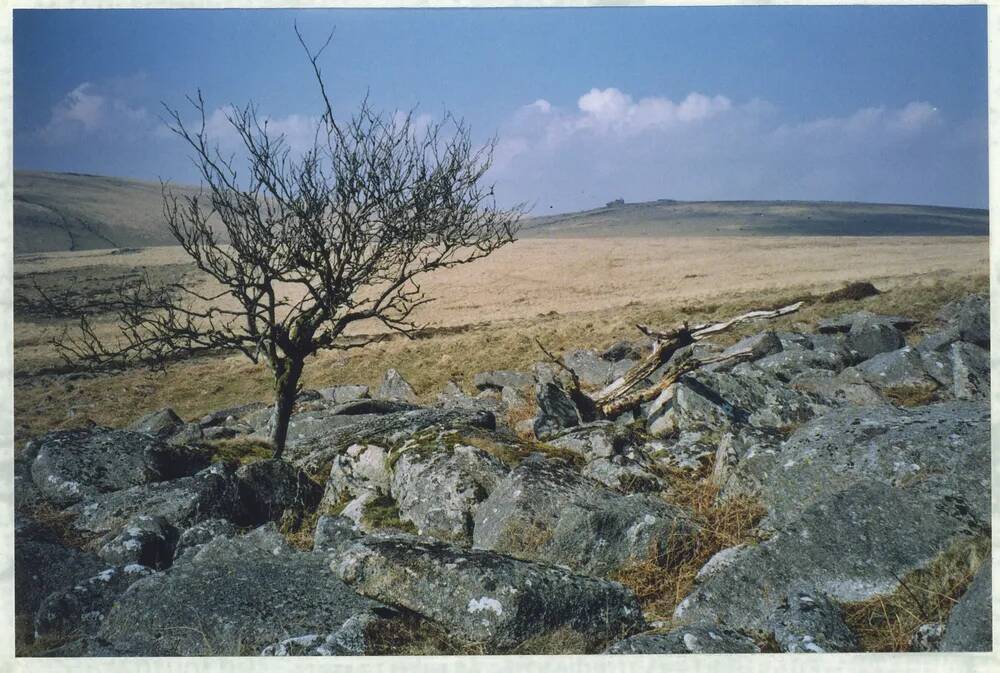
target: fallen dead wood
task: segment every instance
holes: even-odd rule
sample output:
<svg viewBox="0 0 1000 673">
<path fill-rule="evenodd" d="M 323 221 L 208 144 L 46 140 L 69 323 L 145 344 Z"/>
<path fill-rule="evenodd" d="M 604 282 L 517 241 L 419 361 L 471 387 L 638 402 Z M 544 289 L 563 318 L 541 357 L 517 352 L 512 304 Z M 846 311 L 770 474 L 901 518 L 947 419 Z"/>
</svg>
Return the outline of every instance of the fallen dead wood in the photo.
<svg viewBox="0 0 1000 673">
<path fill-rule="evenodd" d="M 678 350 L 693 343 L 722 332 L 742 322 L 772 319 L 796 312 L 803 305 L 801 301 L 778 309 L 751 311 L 722 322 L 706 323 L 690 326 L 685 323 L 671 331 L 658 331 L 646 325 L 636 325 L 639 330 L 654 339 L 653 352 L 641 362 L 632 367 L 625 375 L 602 390 L 592 398 L 595 405 L 605 416 L 612 417 L 656 397 L 684 374 L 709 364 L 746 358 L 750 352 L 733 353 L 723 358 L 719 357 L 699 359 L 690 354 L 679 359 L 675 366 L 667 370 L 659 382 L 645 389 L 634 391 L 665 362 L 669 361 Z"/>
</svg>

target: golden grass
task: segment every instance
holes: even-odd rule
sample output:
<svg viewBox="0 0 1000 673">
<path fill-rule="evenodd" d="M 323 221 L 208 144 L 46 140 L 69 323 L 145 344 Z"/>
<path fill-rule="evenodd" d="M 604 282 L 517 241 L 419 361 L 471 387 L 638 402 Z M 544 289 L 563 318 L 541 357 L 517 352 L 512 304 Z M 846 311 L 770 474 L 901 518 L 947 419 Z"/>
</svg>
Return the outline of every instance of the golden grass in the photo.
<svg viewBox="0 0 1000 673">
<path fill-rule="evenodd" d="M 613 578 L 634 591 L 648 620 L 670 621 L 675 607 L 692 591 L 697 573 L 713 555 L 724 549 L 746 543 L 755 543 L 762 540 L 756 526 L 767 511 L 756 499 L 742 496 L 718 501 L 719 486 L 710 480 L 711 468 L 710 464 L 698 476 L 688 476 L 679 471 L 667 474 L 669 486 L 665 496 L 667 500 L 689 512 L 698 529 L 694 535 L 685 535 L 666 557 L 635 560 L 616 572 Z"/>
<path fill-rule="evenodd" d="M 932 403 L 938 399 L 937 391 L 939 390 L 939 386 L 933 382 L 928 384 L 904 385 L 893 386 L 882 389 L 882 394 L 894 404 L 903 407 L 912 407 L 923 406 Z"/>
<path fill-rule="evenodd" d="M 96 539 L 96 536 L 80 532 L 72 526 L 78 515 L 73 512 L 59 508 L 51 503 L 43 501 L 29 510 L 30 518 L 52 533 L 65 546 L 76 548 L 85 548 Z"/>
<path fill-rule="evenodd" d="M 909 652 L 912 637 L 921 624 L 946 621 L 952 609 L 966 589 L 983 562 L 990 563 L 990 538 L 984 535 L 957 544 L 945 552 L 926 569 L 916 571 L 900 579 L 900 587 L 890 595 L 883 595 L 861 602 L 844 605 L 845 622 L 858 635 L 863 652 Z"/>
<path fill-rule="evenodd" d="M 229 439 L 211 440 L 203 443 L 212 453 L 211 459 L 212 463 L 219 462 L 240 466 L 271 458 L 273 454 L 273 447 L 267 440 L 238 437 Z"/>
<path fill-rule="evenodd" d="M 942 303 L 975 291 L 987 291 L 986 243 L 977 239 L 896 239 L 856 241 L 849 239 L 719 239 L 524 241 L 514 245 L 524 255 L 509 257 L 506 250 L 426 287 L 429 295 L 439 297 L 421 318 L 445 329 L 414 340 L 395 337 L 352 353 L 326 352 L 308 360 L 302 385 L 313 388 L 348 383 L 376 386 L 387 368 L 398 369 L 424 401 L 431 401 L 450 379 L 470 387 L 474 373 L 496 369 L 526 369 L 543 358 L 535 342 L 536 337 L 555 353 L 579 347 L 602 349 L 621 338 L 639 338 L 636 322 L 669 327 L 683 321 L 717 320 L 749 309 L 785 303 L 804 295 L 817 296 L 860 276 L 873 281 L 883 294 L 858 301 L 812 302 L 797 313 L 768 323 L 771 329 L 808 329 L 823 317 L 861 309 L 928 319 Z M 138 369 L 72 381 L 27 375 L 34 370 L 59 363 L 47 340 L 59 332 L 63 323 L 56 321 L 31 322 L 19 317 L 15 322 L 15 438 L 18 445 L 46 431 L 78 424 L 84 417 L 111 426 L 123 426 L 153 410 L 169 406 L 187 420 L 216 409 L 253 400 L 270 401 L 273 389 L 268 369 L 235 355 L 195 358 L 177 363 L 164 374 Z M 177 251 L 162 248 L 133 263 L 177 263 Z M 748 323 L 719 339 L 725 344 L 762 328 Z M 605 260 L 609 256 L 630 260 L 630 264 L 609 272 Z M 688 280 L 669 272 L 680 267 L 700 277 Z M 530 417 L 530 407 L 516 411 L 512 421 Z"/>
</svg>

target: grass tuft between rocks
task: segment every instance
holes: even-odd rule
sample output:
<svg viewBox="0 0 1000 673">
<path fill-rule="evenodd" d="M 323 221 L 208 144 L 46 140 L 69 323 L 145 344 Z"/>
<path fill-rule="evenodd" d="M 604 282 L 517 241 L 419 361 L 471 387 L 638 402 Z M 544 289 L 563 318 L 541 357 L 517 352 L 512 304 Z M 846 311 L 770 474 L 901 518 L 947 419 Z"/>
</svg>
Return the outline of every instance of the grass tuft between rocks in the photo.
<svg viewBox="0 0 1000 673">
<path fill-rule="evenodd" d="M 390 495 L 380 494 L 365 504 L 362 513 L 362 523 L 373 529 L 388 528 L 397 529 L 407 533 L 417 534 L 418 530 L 412 522 L 401 519 L 397 503 Z"/>
<path fill-rule="evenodd" d="M 237 437 L 233 438 L 208 441 L 203 444 L 212 452 L 211 462 L 221 462 L 240 466 L 271 458 L 274 450 L 271 444 L 267 440 Z"/>
<path fill-rule="evenodd" d="M 925 569 L 919 570 L 899 579 L 899 586 L 892 594 L 876 596 L 865 601 L 843 605 L 845 622 L 858 636 L 863 652 L 904 652 L 910 650 L 911 641 L 918 628 L 925 623 L 946 621 L 951 611 L 971 582 L 983 562 L 990 562 L 991 543 L 988 535 L 981 535 L 974 538 L 967 538 L 955 544 L 936 559 Z"/>
<path fill-rule="evenodd" d="M 669 485 L 665 499 L 687 511 L 698 528 L 694 535 L 683 534 L 666 557 L 635 560 L 623 567 L 612 577 L 636 593 L 648 621 L 671 621 L 674 609 L 692 591 L 697 573 L 712 556 L 724 549 L 743 544 L 755 544 L 763 539 L 756 527 L 767 511 L 756 499 L 748 496 L 739 496 L 722 501 L 718 500 L 719 488 L 710 478 L 712 466 L 708 464 L 697 475 L 691 475 L 678 471 L 665 474 Z"/>
<path fill-rule="evenodd" d="M 927 384 L 901 385 L 888 387 L 881 390 L 884 396 L 897 406 L 904 407 L 917 407 L 929 404 L 938 400 L 939 385 L 931 383 Z"/>
</svg>

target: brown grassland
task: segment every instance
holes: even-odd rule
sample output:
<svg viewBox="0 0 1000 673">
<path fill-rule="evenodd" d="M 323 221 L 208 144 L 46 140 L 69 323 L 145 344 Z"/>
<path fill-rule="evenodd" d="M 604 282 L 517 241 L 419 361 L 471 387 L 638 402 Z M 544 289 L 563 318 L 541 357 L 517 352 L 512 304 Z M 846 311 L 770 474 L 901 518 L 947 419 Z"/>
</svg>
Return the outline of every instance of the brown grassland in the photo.
<svg viewBox="0 0 1000 673">
<path fill-rule="evenodd" d="M 396 336 L 358 351 L 324 353 L 307 363 L 303 384 L 313 388 L 349 382 L 376 385 L 387 367 L 396 367 L 429 402 L 449 379 L 470 390 L 472 375 L 480 370 L 524 368 L 543 358 L 535 342 L 536 337 L 551 351 L 607 346 L 619 339 L 638 337 L 636 322 L 660 326 L 725 317 L 746 309 L 764 307 L 828 292 L 854 280 L 872 281 L 884 294 L 859 301 L 810 302 L 799 313 L 777 320 L 774 328 L 806 328 L 822 317 L 861 308 L 927 318 L 948 299 L 988 288 L 988 240 L 983 237 L 712 237 L 524 239 L 479 262 L 429 276 L 423 287 L 436 301 L 422 308 L 418 320 L 429 327 L 414 340 Z M 271 398 L 268 370 L 237 355 L 194 358 L 174 365 L 162 374 L 139 369 L 73 380 L 39 373 L 61 363 L 49 341 L 66 325 L 62 320 L 15 312 L 15 432 L 17 445 L 49 429 L 73 426 L 88 418 L 100 424 L 123 425 L 154 409 L 170 406 L 188 420 L 227 405 Z M 146 268 L 183 275 L 184 282 L 203 283 L 178 248 L 151 248 L 116 256 L 104 251 L 34 255 L 15 259 L 15 295 L 30 295 L 32 273 L 49 284 L 87 291 L 87 280 Z M 751 325 L 726 336 L 730 341 L 756 328 Z M 100 327 L 111 336 L 110 323 Z"/>
</svg>

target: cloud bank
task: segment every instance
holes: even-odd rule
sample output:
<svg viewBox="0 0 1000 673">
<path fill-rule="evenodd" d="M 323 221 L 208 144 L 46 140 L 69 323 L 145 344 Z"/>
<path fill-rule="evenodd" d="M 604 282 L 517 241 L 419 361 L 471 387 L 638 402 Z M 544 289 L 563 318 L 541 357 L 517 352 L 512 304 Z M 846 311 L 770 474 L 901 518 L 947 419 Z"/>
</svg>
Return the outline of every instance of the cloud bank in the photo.
<svg viewBox="0 0 1000 673">
<path fill-rule="evenodd" d="M 777 107 L 759 99 L 737 104 L 725 96 L 693 92 L 678 102 L 662 97 L 635 98 L 615 88 L 592 89 L 580 96 L 574 109 L 561 109 L 544 99 L 520 108 L 501 131 L 492 178 L 497 182 L 497 193 L 507 201 L 526 200 L 538 214 L 598 206 L 617 197 L 635 201 L 669 198 L 688 200 L 775 199 L 886 201 L 985 206 L 986 197 L 986 120 L 955 122 L 928 101 L 913 101 L 899 108 L 868 107 L 841 117 L 788 121 Z"/>
<path fill-rule="evenodd" d="M 500 126 L 491 177 L 499 201 L 505 205 L 526 201 L 536 214 L 592 208 L 619 197 L 631 202 L 664 198 L 690 200 L 770 199 L 874 201 L 986 207 L 988 191 L 986 119 L 953 119 L 931 102 L 915 100 L 899 107 L 869 106 L 845 115 L 811 119 L 789 119 L 785 111 L 764 100 L 734 101 L 725 95 L 694 92 L 677 101 L 658 96 L 637 99 L 616 88 L 594 88 L 581 94 L 573 107 L 561 107 L 541 98 L 510 112 Z M 158 109 L 151 111 L 142 101 L 143 75 L 115 80 L 79 83 L 52 107 L 48 120 L 25 139 L 15 139 L 15 153 L 27 148 L 36 159 L 31 166 L 139 177 L 165 176 L 181 182 L 197 180 L 182 143 L 165 126 Z M 268 118 L 269 130 L 284 134 L 293 155 L 310 146 L 317 117 L 303 113 Z M 207 131 L 224 152 L 239 152 L 239 140 L 225 118 L 231 107 L 215 107 L 207 115 Z M 415 120 L 419 128 L 431 119 L 423 114 Z"/>
</svg>

